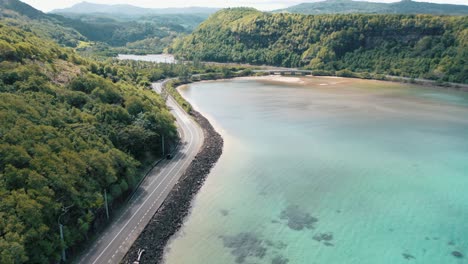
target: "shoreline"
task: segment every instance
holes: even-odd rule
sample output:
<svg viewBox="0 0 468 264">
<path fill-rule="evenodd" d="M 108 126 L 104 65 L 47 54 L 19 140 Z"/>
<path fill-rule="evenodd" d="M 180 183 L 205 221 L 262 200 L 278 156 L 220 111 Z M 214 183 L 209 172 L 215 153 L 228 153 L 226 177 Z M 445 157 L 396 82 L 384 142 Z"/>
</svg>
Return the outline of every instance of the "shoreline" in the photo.
<svg viewBox="0 0 468 264">
<path fill-rule="evenodd" d="M 390 76 L 385 76 L 385 79 L 369 78 L 371 79 L 356 77 L 347 77 L 332 75 L 303 75 L 305 76 L 297 75 L 274 75 L 270 74 L 266 75 L 257 75 L 253 74 L 246 76 L 235 76 L 228 78 L 220 78 L 208 80 L 192 80 L 192 83 L 197 82 L 208 82 L 228 80 L 236 79 L 241 80 L 257 80 L 261 81 L 283 83 L 293 85 L 302 85 L 306 84 L 303 78 L 326 78 L 340 80 L 345 80 L 349 79 L 351 80 L 374 81 L 398 84 L 419 86 L 423 88 L 430 88 L 463 92 L 464 93 L 468 93 L 468 84 L 454 83 L 445 83 L 439 84 L 435 81 L 422 79 L 413 79 L 404 77 Z"/>
<path fill-rule="evenodd" d="M 457 84 L 451 83 L 445 86 L 439 85 L 432 81 L 428 80 L 422 80 L 418 79 L 413 82 L 408 79 L 402 79 L 398 77 L 386 77 L 388 78 L 383 80 L 375 79 L 369 79 L 353 77 L 344 77 L 329 75 L 325 76 L 317 75 L 293 76 L 295 75 L 270 75 L 256 76 L 252 75 L 252 76 L 239 77 L 235 77 L 234 79 L 253 80 L 269 82 L 273 82 L 289 84 L 294 85 L 306 85 L 304 78 L 323 78 L 341 80 L 345 81 L 348 79 L 352 80 L 371 81 L 394 83 L 406 85 L 410 85 L 419 86 L 422 88 L 430 88 L 463 92 L 468 92 L 468 85 L 462 84 Z"/>
<path fill-rule="evenodd" d="M 395 76 L 386 74 L 382 74 L 385 79 L 373 78 L 365 78 L 357 76 L 350 76 L 324 75 L 306 75 L 309 76 L 315 77 L 348 78 L 366 80 L 371 80 L 384 81 L 396 83 L 409 84 L 414 84 L 423 86 L 427 86 L 439 88 L 451 89 L 460 91 L 464 92 L 468 92 L 468 84 L 461 83 L 445 82 L 438 83 L 438 81 L 427 79 L 415 78 L 399 76 Z M 209 61 L 205 61 L 201 63 L 203 63 L 207 65 L 224 66 L 245 67 L 250 69 L 275 70 L 296 70 L 299 68 L 289 68 L 276 66 L 264 65 L 255 65 L 247 63 L 223 62 L 225 63 Z M 146 54 L 142 55 L 132 54 L 120 54 L 116 57 L 118 60 L 120 55 L 127 56 L 138 56 L 142 57 L 149 56 L 164 56 L 176 58 L 174 54 L 161 53 L 159 54 Z M 275 76 L 277 75 L 266 75 L 264 76 L 259 76 L 257 77 Z M 358 74 L 363 74 L 359 72 L 351 72 L 356 75 Z M 247 77 L 256 77 L 254 74 Z M 301 77 L 292 75 L 291 77 Z M 243 78 L 241 77 L 234 77 L 237 78 Z"/>
<path fill-rule="evenodd" d="M 153 216 L 148 224 L 127 253 L 122 262 L 130 264 L 137 260 L 137 250 L 144 249 L 145 251 L 140 260 L 143 263 L 162 263 L 165 248 L 167 244 L 172 237 L 180 228 L 191 209 L 193 199 L 203 185 L 205 180 L 223 152 L 224 140 L 207 119 L 197 111 L 192 110 L 190 114 L 200 126 L 204 133 L 204 142 L 200 150 L 178 182 L 171 191 L 162 205 Z"/>
<path fill-rule="evenodd" d="M 229 135 L 225 129 L 219 124 L 213 116 L 208 113 L 202 111 L 200 107 L 194 102 L 189 102 L 193 109 L 197 109 L 196 111 L 210 122 L 211 125 L 218 134 L 220 134 L 223 139 L 224 143 L 224 145 L 226 145 Z M 176 87 L 177 92 L 186 100 L 183 94 L 183 90 L 181 93 L 181 90 L 185 89 L 191 84 L 186 84 Z M 198 83 L 211 82 L 208 80 L 206 81 L 198 81 L 195 83 Z M 220 80 L 216 80 L 214 81 L 218 81 Z"/>
</svg>

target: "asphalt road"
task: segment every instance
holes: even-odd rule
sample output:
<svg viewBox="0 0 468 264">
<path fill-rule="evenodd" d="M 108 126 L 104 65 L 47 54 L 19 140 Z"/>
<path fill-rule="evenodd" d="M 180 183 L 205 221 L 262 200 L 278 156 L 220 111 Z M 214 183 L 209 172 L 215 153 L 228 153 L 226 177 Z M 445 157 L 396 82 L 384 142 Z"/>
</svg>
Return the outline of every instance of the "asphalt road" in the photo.
<svg viewBox="0 0 468 264">
<path fill-rule="evenodd" d="M 78 263 L 87 264 L 96 264 L 119 263 L 122 259 L 166 198 L 169 193 L 187 168 L 202 146 L 204 137 L 203 132 L 196 122 L 169 96 L 167 100 L 167 104 L 171 109 L 172 114 L 175 116 L 181 136 L 182 143 L 177 152 L 171 160 L 165 160 L 158 165 L 147 177 L 143 182 L 129 203 L 128 207 L 116 218 L 89 250 L 88 250 L 78 259 Z M 154 83 L 153 88 L 156 92 L 160 93 L 161 87 L 161 83 Z"/>
</svg>

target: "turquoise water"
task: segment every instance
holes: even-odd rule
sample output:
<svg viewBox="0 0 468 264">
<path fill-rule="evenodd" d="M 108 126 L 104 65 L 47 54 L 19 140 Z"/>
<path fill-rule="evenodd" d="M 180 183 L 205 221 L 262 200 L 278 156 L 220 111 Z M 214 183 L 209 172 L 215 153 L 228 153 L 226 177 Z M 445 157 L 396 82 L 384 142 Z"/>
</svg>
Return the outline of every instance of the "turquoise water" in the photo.
<svg viewBox="0 0 468 264">
<path fill-rule="evenodd" d="M 192 84 L 181 93 L 209 118 L 222 133 L 226 141 L 223 155 L 193 203 L 193 210 L 180 231 L 172 240 L 166 250 L 165 259 L 167 264 L 290 263 L 318 264 L 349 263 L 363 264 L 394 263 L 416 263 L 433 264 L 468 263 L 468 94 L 451 91 L 413 87 L 385 82 L 324 78 L 305 78 L 302 85 L 246 79 Z"/>
</svg>

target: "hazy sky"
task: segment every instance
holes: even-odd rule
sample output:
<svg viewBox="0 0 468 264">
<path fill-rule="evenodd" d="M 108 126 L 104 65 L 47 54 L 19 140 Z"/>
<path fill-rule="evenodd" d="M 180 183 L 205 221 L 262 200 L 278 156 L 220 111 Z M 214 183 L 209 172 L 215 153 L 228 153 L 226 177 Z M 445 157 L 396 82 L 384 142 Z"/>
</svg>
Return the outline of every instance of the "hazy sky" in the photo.
<svg viewBox="0 0 468 264">
<path fill-rule="evenodd" d="M 171 0 L 167 1 L 161 0 L 86 0 L 90 2 L 105 4 L 131 4 L 137 6 L 157 8 L 170 7 L 204 6 L 205 7 L 224 7 L 245 6 L 254 7 L 261 10 L 269 10 L 281 8 L 304 2 L 314 2 L 314 0 Z M 55 9 L 69 7 L 84 0 L 20 0 L 31 5 L 36 8 L 46 12 Z M 468 0 L 423 0 L 426 2 L 460 4 L 468 5 Z M 368 0 L 374 2 L 397 2 L 400 0 Z"/>
</svg>

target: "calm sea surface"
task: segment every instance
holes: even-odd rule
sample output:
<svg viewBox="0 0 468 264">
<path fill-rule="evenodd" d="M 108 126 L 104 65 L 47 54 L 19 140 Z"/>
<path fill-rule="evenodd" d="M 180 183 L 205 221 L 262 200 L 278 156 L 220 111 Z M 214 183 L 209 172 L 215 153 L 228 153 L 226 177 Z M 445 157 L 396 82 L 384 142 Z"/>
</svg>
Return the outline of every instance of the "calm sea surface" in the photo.
<svg viewBox="0 0 468 264">
<path fill-rule="evenodd" d="M 182 90 L 182 94 L 213 122 L 226 140 L 225 151 L 193 203 L 193 210 L 181 229 L 168 245 L 165 255 L 166 264 L 294 263 L 307 264 L 385 264 L 414 263 L 435 264 L 468 263 L 468 94 L 440 89 L 413 87 L 407 85 L 374 81 L 332 78 L 305 78 L 302 85 L 261 80 L 243 79 L 215 82 L 196 83 Z"/>
</svg>

